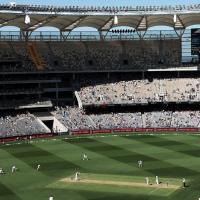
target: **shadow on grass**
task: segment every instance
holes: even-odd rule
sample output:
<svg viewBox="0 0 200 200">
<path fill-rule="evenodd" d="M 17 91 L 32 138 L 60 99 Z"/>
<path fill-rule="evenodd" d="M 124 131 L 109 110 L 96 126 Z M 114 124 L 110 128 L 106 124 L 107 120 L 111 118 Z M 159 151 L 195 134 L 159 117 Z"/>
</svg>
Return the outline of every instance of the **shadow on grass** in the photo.
<svg viewBox="0 0 200 200">
<path fill-rule="evenodd" d="M 147 192 L 147 194 L 145 194 L 145 193 L 141 191 L 141 194 L 133 194 L 135 193 L 129 194 L 116 193 L 110 192 L 104 192 L 94 191 L 96 192 L 90 191 L 85 191 L 77 190 L 78 193 L 86 199 L 91 200 L 165 200 L 166 198 L 159 196 L 151 195 L 150 197 Z"/>
<path fill-rule="evenodd" d="M 134 166 L 137 162 L 139 160 L 143 160 L 146 167 L 148 164 L 148 162 L 154 162 L 156 169 L 147 169 L 143 168 L 141 169 L 154 175 L 169 177 L 182 177 L 195 175 L 198 172 L 189 169 L 187 168 L 181 167 L 174 164 L 169 163 L 162 160 L 157 159 L 152 156 L 147 155 L 145 154 L 133 152 L 115 145 L 112 145 L 104 142 L 89 138 L 84 138 L 84 140 L 83 141 L 79 140 L 65 140 L 66 142 L 71 143 L 75 145 L 81 146 L 81 147 L 91 151 L 108 157 L 109 158 L 113 159 L 122 163 L 129 164 L 130 166 Z M 158 169 L 159 165 L 163 166 L 167 166 L 169 167 L 165 168 Z"/>
<path fill-rule="evenodd" d="M 63 174 L 68 175 L 70 175 L 78 170 L 80 171 L 80 170 L 84 172 L 83 168 L 71 162 L 65 160 L 49 152 L 31 144 L 24 144 L 20 145 L 15 145 L 4 147 L 3 149 L 16 158 L 22 161 L 34 169 L 36 169 L 38 163 L 39 164 L 41 165 L 41 172 L 48 176 L 53 177 L 63 177 Z"/>
<path fill-rule="evenodd" d="M 20 198 L 10 189 L 4 185 L 5 184 L 0 183 L 0 200 L 21 200 L 21 198 Z"/>
<path fill-rule="evenodd" d="M 148 140 L 148 138 L 143 140 L 142 138 L 142 142 L 148 144 L 152 145 L 156 147 L 160 147 L 171 150 L 191 156 L 195 157 L 199 157 L 200 155 L 200 147 L 195 146 L 190 144 L 179 141 L 170 140 L 170 139 L 164 137 L 160 138 L 160 137 L 154 135 L 153 137 L 153 135 L 149 137 L 152 139 Z M 154 141 L 151 140 L 153 139 Z"/>
</svg>

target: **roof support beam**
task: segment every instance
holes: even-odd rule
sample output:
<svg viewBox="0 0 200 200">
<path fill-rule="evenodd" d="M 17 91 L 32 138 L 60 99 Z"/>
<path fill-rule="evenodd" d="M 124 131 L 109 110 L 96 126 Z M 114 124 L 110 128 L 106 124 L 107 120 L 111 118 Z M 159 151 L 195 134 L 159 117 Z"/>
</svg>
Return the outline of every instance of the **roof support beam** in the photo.
<svg viewBox="0 0 200 200">
<path fill-rule="evenodd" d="M 148 30 L 142 31 L 136 30 L 136 32 L 138 35 L 141 41 L 143 39 L 147 31 Z"/>
<path fill-rule="evenodd" d="M 66 34 L 68 35 L 64 35 L 65 32 L 67 32 L 67 31 L 62 31 L 60 29 L 60 35 L 64 42 L 65 41 L 66 41 L 71 32 L 72 31 L 68 31 L 68 33 Z"/>
<path fill-rule="evenodd" d="M 99 30 L 100 40 L 103 40 L 104 39 L 103 36 L 102 32 L 100 31 Z"/>
<path fill-rule="evenodd" d="M 181 39 L 185 31 L 185 29 L 180 30 L 176 30 L 174 27 L 174 30 L 179 38 L 180 39 Z"/>
<path fill-rule="evenodd" d="M 26 31 L 22 30 L 21 33 L 21 37 L 25 39 L 25 41 L 28 41 L 30 36 L 31 36 L 32 32 L 33 31 L 29 31 L 25 30 Z"/>
<path fill-rule="evenodd" d="M 24 17 L 23 15 L 18 15 L 20 16 L 17 16 L 13 18 L 5 20 L 3 21 L 5 22 L 0 23 L 0 28 L 9 24 L 9 22 L 13 21 L 19 18 Z"/>
<path fill-rule="evenodd" d="M 52 21 L 56 18 L 58 17 L 56 16 L 51 16 L 49 17 L 48 17 L 44 19 L 39 21 L 33 25 L 32 25 L 27 28 L 23 30 L 28 31 L 33 31 L 40 27 L 41 27 L 46 24 L 50 22 L 51 21 Z"/>
<path fill-rule="evenodd" d="M 66 31 L 70 31 L 77 27 L 87 16 L 82 16 L 84 17 L 80 17 L 74 21 L 70 24 L 66 26 L 61 28 L 61 31 L 65 32 Z"/>
<path fill-rule="evenodd" d="M 143 30 L 147 30 L 148 25 L 147 24 L 147 17 L 146 16 L 142 16 L 142 17 L 138 24 L 136 28 L 136 30 L 140 30 L 138 31 Z"/>
<path fill-rule="evenodd" d="M 106 31 L 110 30 L 113 26 L 114 21 L 114 17 L 110 17 L 106 22 L 107 23 L 103 23 L 105 24 L 98 29 L 100 31 Z"/>
<path fill-rule="evenodd" d="M 185 26 L 179 15 L 177 15 L 177 19 L 175 23 L 174 24 L 174 29 L 185 29 Z"/>
<path fill-rule="evenodd" d="M 99 31 L 100 39 L 101 40 L 105 40 L 109 32 L 109 30 L 104 30 L 106 31 L 102 30 L 104 31 Z M 105 34 L 102 33 L 106 32 L 105 33 Z"/>
<path fill-rule="evenodd" d="M 185 26 L 179 15 L 177 15 L 177 17 L 182 25 L 183 27 L 184 29 L 185 27 Z"/>
</svg>

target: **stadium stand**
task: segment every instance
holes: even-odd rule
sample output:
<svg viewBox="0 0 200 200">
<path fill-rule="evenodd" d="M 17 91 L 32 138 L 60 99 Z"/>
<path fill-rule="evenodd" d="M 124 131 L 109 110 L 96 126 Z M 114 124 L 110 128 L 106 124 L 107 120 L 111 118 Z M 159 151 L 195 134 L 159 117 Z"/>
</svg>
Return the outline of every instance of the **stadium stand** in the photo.
<svg viewBox="0 0 200 200">
<path fill-rule="evenodd" d="M 113 8 L 109 7 L 95 8 L 41 6 L 31 5 L 0 5 L 0 27 L 12 25 L 19 27 L 21 31 L 0 31 L 0 97 L 0 110 L 4 110 L 1 114 L 0 131 L 1 137 L 55 133 L 59 130 L 65 132 L 77 130 L 95 130 L 129 128 L 143 128 L 147 129 L 156 128 L 200 128 L 200 115 L 198 105 L 200 98 L 199 92 L 200 88 L 199 57 L 198 48 L 191 46 L 192 32 L 188 27 L 197 23 L 196 19 L 200 17 L 199 4 L 186 7 L 179 6 L 169 7 L 130 7 Z M 99 31 L 93 32 L 77 32 L 73 29 L 89 25 Z M 36 31 L 36 29 L 45 26 L 53 26 L 59 28 L 58 32 L 48 32 Z M 35 112 L 53 113 L 44 124 Z M 167 25 L 173 28 L 173 30 L 149 30 L 152 26 Z M 30 18 L 30 23 L 25 23 L 24 18 L 27 14 Z M 2 114 L 12 109 L 13 115 Z M 126 29 L 118 29 L 118 26 L 130 26 Z M 18 110 L 23 110 L 26 114 L 18 114 Z M 114 24 L 117 17 L 118 24 Z M 41 119 L 46 120 L 46 116 Z"/>
<path fill-rule="evenodd" d="M 34 117 L 34 115 L 27 113 L 29 114 L 21 114 L 14 116 L 7 115 L 6 117 L 1 117 L 0 120 L 0 137 L 5 137 L 20 136 L 24 135 L 41 134 L 49 133 L 49 130 L 40 123 L 40 121 Z"/>
<path fill-rule="evenodd" d="M 184 127 L 191 128 L 189 127 L 195 128 L 200 127 L 200 111 L 156 111 L 148 112 L 140 113 L 142 112 L 126 113 L 121 113 L 99 114 L 86 114 L 84 110 L 77 108 L 73 107 L 69 107 L 59 108 L 57 107 L 55 111 L 51 113 L 59 120 L 70 130 L 98 129 L 103 129 L 126 128 L 186 128 Z"/>
<path fill-rule="evenodd" d="M 142 112 L 124 113 L 95 114 L 88 114 L 83 110 L 76 107 L 56 107 L 52 113 L 55 118 L 70 131 L 81 130 L 92 130 L 130 128 L 200 128 L 200 111 L 156 111 L 148 112 L 140 113 Z M 15 116 L 10 115 L 6 115 L 0 118 L 0 138 L 6 137 L 39 134 L 46 134 L 51 132 L 39 119 L 32 114 L 19 114 Z"/>
<path fill-rule="evenodd" d="M 83 105 L 106 104 L 128 104 L 137 103 L 160 102 L 183 102 L 194 101 L 198 102 L 200 99 L 199 93 L 200 79 L 196 78 L 175 78 L 171 79 L 155 79 L 150 81 L 146 79 L 142 80 L 122 81 L 115 82 L 95 85 L 91 80 L 90 86 L 82 87 L 80 90 L 79 95 L 82 101 Z"/>
<path fill-rule="evenodd" d="M 47 71 L 53 71 L 57 70 L 64 71 L 85 71 L 92 70 L 96 71 L 111 70 L 130 70 L 137 71 L 160 68 L 167 68 L 167 66 L 174 67 L 180 67 L 181 63 L 180 40 L 169 40 L 165 41 L 159 40 L 161 41 L 138 41 L 120 42 L 49 42 L 38 42 L 34 43 L 34 49 L 38 54 L 32 54 L 29 48 L 30 44 L 26 44 L 22 42 L 14 42 L 9 46 L 6 42 L 0 43 L 0 46 L 4 47 L 1 51 L 0 55 L 2 58 L 1 63 L 6 59 L 10 62 L 5 63 L 6 67 L 1 67 L 1 71 L 16 71 L 36 71 L 40 70 Z M 37 68 L 39 64 L 44 67 L 41 68 Z M 32 55 L 37 55 L 35 59 Z M 34 67 L 34 63 L 37 63 L 36 67 Z"/>
</svg>

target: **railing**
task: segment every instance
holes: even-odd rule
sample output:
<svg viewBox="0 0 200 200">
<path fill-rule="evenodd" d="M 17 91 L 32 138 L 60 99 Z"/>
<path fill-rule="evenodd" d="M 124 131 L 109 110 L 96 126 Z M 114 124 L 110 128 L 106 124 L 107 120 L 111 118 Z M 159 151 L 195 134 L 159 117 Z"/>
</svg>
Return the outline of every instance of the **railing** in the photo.
<svg viewBox="0 0 200 200">
<path fill-rule="evenodd" d="M 61 35 L 61 32 L 57 31 L 35 31 L 31 33 L 28 38 L 25 38 L 21 31 L 0 31 L 0 41 L 23 41 L 27 40 L 32 41 L 98 41 L 103 40 L 107 41 L 126 40 L 142 40 L 140 39 L 149 40 L 161 40 L 176 39 L 180 39 L 180 38 L 175 31 L 171 30 L 150 30 L 146 32 L 128 32 L 118 32 L 116 33 L 111 31 L 107 32 L 102 32 L 101 34 L 97 31 L 81 31 L 63 32 Z M 189 37 L 190 35 L 186 36 Z"/>
</svg>

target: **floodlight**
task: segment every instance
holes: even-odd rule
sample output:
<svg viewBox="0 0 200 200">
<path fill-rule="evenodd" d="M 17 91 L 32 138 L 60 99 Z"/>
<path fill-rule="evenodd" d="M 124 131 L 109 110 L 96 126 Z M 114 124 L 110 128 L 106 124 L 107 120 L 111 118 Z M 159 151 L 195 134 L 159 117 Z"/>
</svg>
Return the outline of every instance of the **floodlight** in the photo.
<svg viewBox="0 0 200 200">
<path fill-rule="evenodd" d="M 25 24 L 30 24 L 30 17 L 27 13 L 25 16 Z"/>
<path fill-rule="evenodd" d="M 173 19 L 174 23 L 178 22 L 177 21 L 177 15 L 175 13 Z"/>
<path fill-rule="evenodd" d="M 16 2 L 12 1 L 13 2 L 9 2 L 10 8 L 12 8 L 16 7 Z"/>
<path fill-rule="evenodd" d="M 114 25 L 117 25 L 118 23 L 118 17 L 116 16 L 114 16 Z"/>
</svg>

